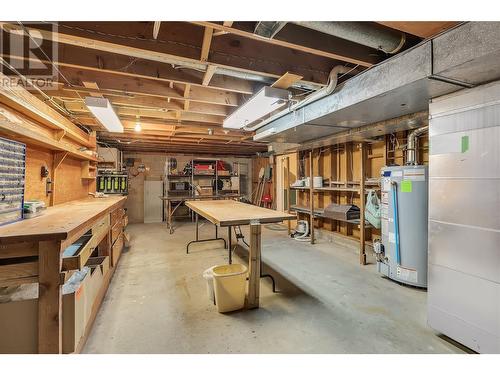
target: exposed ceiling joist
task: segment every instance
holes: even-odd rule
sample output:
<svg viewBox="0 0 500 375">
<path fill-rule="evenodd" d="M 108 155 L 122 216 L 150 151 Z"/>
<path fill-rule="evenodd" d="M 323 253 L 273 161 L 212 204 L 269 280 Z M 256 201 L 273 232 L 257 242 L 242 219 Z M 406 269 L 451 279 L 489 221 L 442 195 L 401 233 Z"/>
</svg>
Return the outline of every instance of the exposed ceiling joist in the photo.
<svg viewBox="0 0 500 375">
<path fill-rule="evenodd" d="M 238 35 L 250 39 L 262 41 L 271 44 L 307 53 L 332 59 L 339 60 L 366 67 L 374 65 L 370 62 L 348 56 L 334 53 L 311 48 L 282 40 L 266 38 L 253 33 L 234 28 L 235 27 L 228 27 L 213 22 L 197 21 L 191 22 L 204 27 L 210 27 L 216 30 L 223 31 L 227 33 Z"/>
<path fill-rule="evenodd" d="M 153 81 L 123 76 L 111 76 L 103 72 L 89 71 L 82 71 L 71 68 L 60 68 L 61 72 L 70 81 L 71 87 L 63 82 L 63 90 L 89 91 L 93 89 L 82 86 L 81 80 L 97 82 L 100 93 L 113 95 L 113 92 L 123 95 L 134 95 L 151 96 L 182 100 L 188 100 L 203 103 L 230 106 L 238 106 L 240 99 L 238 94 L 233 92 L 229 92 L 196 86 L 190 86 L 189 96 L 185 97 L 179 87 L 174 86 L 172 87 L 166 82 Z"/>
<path fill-rule="evenodd" d="M 147 60 L 179 67 L 192 69 L 204 72 L 208 63 L 197 58 L 188 57 L 169 53 L 122 44 L 125 39 L 121 39 L 119 43 L 114 43 L 102 40 L 57 32 L 53 32 L 36 28 L 25 27 L 23 30 L 17 25 L 0 21 L 0 26 L 6 31 L 19 35 L 24 35 L 25 31 L 30 31 L 38 33 L 46 40 L 56 42 L 60 44 L 112 54 L 116 54 L 134 58 L 141 60 Z M 277 78 L 283 73 L 270 73 L 266 71 L 260 71 L 253 68 L 254 63 L 247 59 L 243 60 L 224 53 L 226 63 L 217 63 L 218 67 L 242 73 L 247 73 L 272 78 Z M 219 80 L 215 80 L 211 83 L 214 84 L 218 81 L 222 82 L 227 78 L 233 77 L 222 76 Z M 84 65 L 75 60 L 71 65 Z M 65 58 L 69 58 L 73 54 L 67 53 Z M 236 59 L 238 64 L 229 62 Z M 243 61 L 246 62 L 245 66 L 241 66 Z M 305 85 L 313 82 L 305 81 Z M 95 34 L 91 36 L 100 36 L 100 34 Z M 201 85 L 201 80 L 196 83 Z M 315 81 L 319 83 L 323 84 L 324 82 Z"/>
<path fill-rule="evenodd" d="M 205 27 L 201 51 L 200 61 L 204 62 L 208 61 L 208 57 L 209 55 L 213 32 L 213 28 L 209 27 Z"/>
<path fill-rule="evenodd" d="M 203 78 L 203 83 L 202 81 L 203 86 L 208 86 L 213 77 L 216 71 L 217 67 L 218 66 L 213 65 L 209 65 L 208 64 L 207 69 Z"/>
<path fill-rule="evenodd" d="M 391 28 L 397 30 L 423 38 L 428 38 L 433 36 L 441 32 L 457 25 L 460 22 L 452 21 L 378 21 L 377 23 Z"/>
<path fill-rule="evenodd" d="M 153 39 L 157 40 L 159 32 L 161 24 L 161 21 L 154 21 L 153 30 Z"/>
<path fill-rule="evenodd" d="M 234 21 L 224 21 L 223 24 L 224 26 L 228 27 L 232 27 Z M 224 31 L 216 31 L 218 32 L 214 32 L 213 35 L 214 37 L 226 34 L 228 33 Z"/>
</svg>

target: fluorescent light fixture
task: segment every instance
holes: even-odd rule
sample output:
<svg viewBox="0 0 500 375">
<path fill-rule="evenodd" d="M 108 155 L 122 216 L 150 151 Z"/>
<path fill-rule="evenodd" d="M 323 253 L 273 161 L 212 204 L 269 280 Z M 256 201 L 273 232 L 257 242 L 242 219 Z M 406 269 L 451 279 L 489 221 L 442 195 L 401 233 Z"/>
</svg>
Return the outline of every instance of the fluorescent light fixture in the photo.
<svg viewBox="0 0 500 375">
<path fill-rule="evenodd" d="M 273 127 L 256 134 L 255 134 L 253 138 L 255 141 L 260 140 L 269 136 L 273 135 L 277 133 L 277 131 L 275 127 Z"/>
<path fill-rule="evenodd" d="M 289 99 L 289 91 L 272 87 L 265 86 L 245 103 L 223 121 L 223 127 L 228 128 L 239 129 L 249 125 L 266 115 L 282 107 Z"/>
<path fill-rule="evenodd" d="M 124 129 L 122 124 L 120 120 L 115 112 L 108 99 L 99 97 L 86 97 L 84 101 L 88 108 L 96 118 L 108 131 L 112 132 L 116 132 L 123 133 Z"/>
</svg>

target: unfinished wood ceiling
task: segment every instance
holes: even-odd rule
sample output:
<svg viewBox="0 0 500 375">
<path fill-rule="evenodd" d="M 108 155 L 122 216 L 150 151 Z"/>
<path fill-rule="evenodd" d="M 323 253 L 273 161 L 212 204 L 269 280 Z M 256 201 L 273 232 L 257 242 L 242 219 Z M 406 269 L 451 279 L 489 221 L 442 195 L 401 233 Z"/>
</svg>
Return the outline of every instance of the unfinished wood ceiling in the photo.
<svg viewBox="0 0 500 375">
<path fill-rule="evenodd" d="M 58 68 L 57 86 L 44 92 L 51 100 L 40 94 L 47 103 L 64 108 L 65 114 L 73 122 L 98 132 L 98 140 L 127 150 L 240 154 L 250 154 L 266 150 L 265 144 L 252 141 L 252 133 L 222 128 L 223 120 L 264 85 L 290 88 L 300 99 L 327 84 L 330 69 L 339 64 L 352 67 L 352 71 L 340 79 L 345 80 L 390 56 L 382 51 L 291 23 L 281 23 L 278 31 L 269 38 L 255 34 L 258 22 L 58 22 L 57 33 L 47 23 L 31 24 L 10 24 L 26 32 L 31 29 L 38 29 L 46 40 L 39 49 L 48 51 L 57 40 L 58 56 L 53 62 Z M 401 50 L 408 48 L 434 33 L 453 26 L 453 22 L 379 22 L 385 26 L 369 23 L 375 26 L 405 33 L 406 44 Z M 87 96 L 101 96 L 109 99 L 123 123 L 126 132 L 120 134 L 106 132 L 89 111 L 82 100 Z M 4 55 L 5 60 L 27 59 L 21 56 Z M 133 129 L 138 120 L 143 130 L 137 132 Z"/>
</svg>

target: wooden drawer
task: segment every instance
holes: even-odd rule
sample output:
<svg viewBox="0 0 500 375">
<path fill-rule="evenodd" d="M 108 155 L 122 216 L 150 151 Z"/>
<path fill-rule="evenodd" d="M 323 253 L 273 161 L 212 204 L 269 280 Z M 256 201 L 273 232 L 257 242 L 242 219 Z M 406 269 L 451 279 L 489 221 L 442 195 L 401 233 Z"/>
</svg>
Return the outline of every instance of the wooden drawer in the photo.
<svg viewBox="0 0 500 375">
<path fill-rule="evenodd" d="M 111 258 L 113 268 L 115 266 L 116 266 L 117 263 L 122 251 L 124 241 L 123 240 L 123 235 L 120 231 L 120 234 L 112 247 Z"/>
<path fill-rule="evenodd" d="M 114 244 L 118 237 L 121 233 L 123 230 L 123 224 L 121 220 L 119 222 L 115 223 L 115 224 L 111 230 L 111 243 Z"/>
<path fill-rule="evenodd" d="M 93 226 L 92 231 L 92 238 L 94 245 L 94 247 L 97 246 L 108 233 L 110 226 L 110 219 L 109 215 L 105 215 Z"/>
<path fill-rule="evenodd" d="M 82 269 L 94 250 L 95 246 L 92 240 L 92 235 L 88 234 L 83 236 L 77 241 L 73 244 L 68 247 L 63 253 L 62 264 L 62 270 L 67 271 L 79 269 Z"/>
<path fill-rule="evenodd" d="M 110 216 L 111 220 L 110 225 L 113 227 L 117 222 L 121 220 L 124 215 L 124 211 L 125 212 L 123 208 L 119 208 L 111 212 Z"/>
<path fill-rule="evenodd" d="M 84 235 L 74 244 L 69 247 L 75 246 L 75 244 L 79 244 L 79 248 L 74 253 L 69 255 L 65 255 L 69 249 L 67 249 L 63 252 L 62 265 L 62 270 L 65 271 L 80 269 L 81 270 L 85 265 L 94 250 L 108 233 L 110 219 L 108 215 L 104 215 L 92 228 L 89 234 Z"/>
</svg>

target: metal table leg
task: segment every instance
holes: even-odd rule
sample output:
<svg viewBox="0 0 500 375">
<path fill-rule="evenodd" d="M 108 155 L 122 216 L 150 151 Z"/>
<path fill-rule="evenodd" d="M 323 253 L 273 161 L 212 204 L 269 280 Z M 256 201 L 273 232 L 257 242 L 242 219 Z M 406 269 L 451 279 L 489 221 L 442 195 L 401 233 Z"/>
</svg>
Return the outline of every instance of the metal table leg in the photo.
<svg viewBox="0 0 500 375">
<path fill-rule="evenodd" d="M 228 240 L 229 264 L 232 264 L 232 227 L 230 226 L 228 226 Z"/>
<path fill-rule="evenodd" d="M 195 240 L 188 243 L 186 247 L 186 253 L 189 254 L 189 246 L 194 243 L 204 242 L 215 241 L 222 241 L 224 242 L 224 246 L 226 249 L 227 244 L 225 239 L 223 238 L 219 238 L 218 235 L 218 229 L 217 225 L 213 224 L 215 225 L 215 238 L 205 239 L 199 239 L 199 216 L 196 212 L 195 215 L 195 225 L 196 229 L 195 236 Z"/>
</svg>

